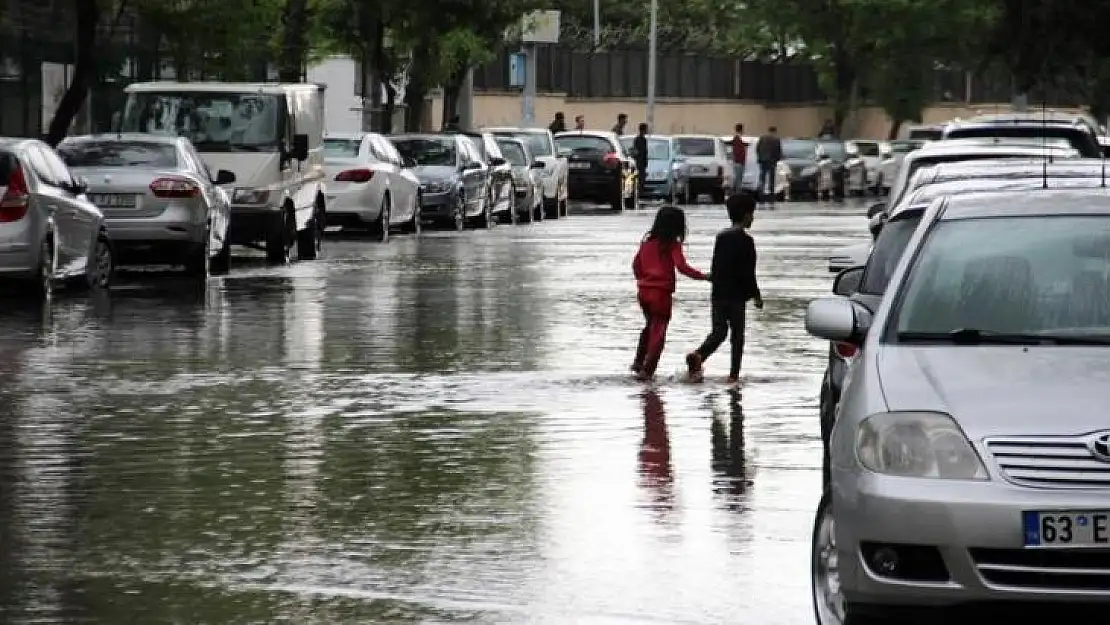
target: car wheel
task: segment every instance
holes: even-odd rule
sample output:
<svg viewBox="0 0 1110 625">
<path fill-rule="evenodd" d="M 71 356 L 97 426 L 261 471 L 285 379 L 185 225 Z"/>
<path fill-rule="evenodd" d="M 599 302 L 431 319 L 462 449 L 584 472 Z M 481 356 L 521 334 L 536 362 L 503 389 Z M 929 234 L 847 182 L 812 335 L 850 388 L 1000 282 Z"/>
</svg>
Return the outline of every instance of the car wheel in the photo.
<svg viewBox="0 0 1110 625">
<path fill-rule="evenodd" d="M 199 280 L 206 280 L 210 274 L 211 268 L 211 232 L 209 228 L 204 235 L 204 241 L 195 247 L 190 253 L 185 261 L 185 270 L 186 274 Z"/>
<path fill-rule="evenodd" d="M 560 205 L 558 199 L 550 199 L 544 198 L 543 201 L 544 219 L 558 219 L 560 216 Z"/>
<path fill-rule="evenodd" d="M 835 520 L 833 513 L 830 494 L 826 492 L 822 496 L 817 510 L 811 542 L 811 586 L 814 611 L 818 625 L 845 625 L 847 621 L 847 604 L 841 591 L 838 549 L 835 534 Z"/>
<path fill-rule="evenodd" d="M 305 229 L 296 233 L 298 260 L 316 260 L 322 251 L 323 238 L 326 225 L 326 215 L 324 207 L 319 198 L 314 205 L 313 215 Z"/>
<path fill-rule="evenodd" d="M 623 211 L 625 204 L 624 192 L 623 187 L 619 187 L 614 190 L 610 203 L 612 210 L 619 213 Z"/>
<path fill-rule="evenodd" d="M 418 193 L 414 197 L 410 221 L 407 227 L 407 230 L 412 233 L 418 235 L 422 233 L 422 196 Z"/>
<path fill-rule="evenodd" d="M 210 262 L 210 272 L 216 274 L 224 274 L 230 272 L 231 256 L 231 244 L 226 232 L 225 232 L 223 244 L 220 249 Z"/>
<path fill-rule="evenodd" d="M 295 225 L 291 226 L 291 222 L 295 224 L 292 208 L 287 204 L 281 212 L 271 220 L 270 227 L 266 240 L 266 254 L 268 262 L 276 264 L 285 264 L 289 262 L 292 237 L 291 231 L 295 229 Z"/>
<path fill-rule="evenodd" d="M 37 301 L 47 303 L 53 298 L 56 272 L 56 257 L 54 244 L 52 236 L 48 235 L 43 238 L 40 247 L 38 269 L 31 287 L 33 296 Z"/>
<path fill-rule="evenodd" d="M 386 192 L 383 196 L 378 218 L 372 226 L 372 237 L 377 241 L 383 243 L 388 243 L 390 231 L 391 211 L 391 196 Z"/>
<path fill-rule="evenodd" d="M 456 195 L 455 209 L 453 216 L 453 226 L 455 231 L 460 232 L 464 231 L 466 226 L 466 201 L 465 196 L 461 193 Z"/>
<path fill-rule="evenodd" d="M 106 234 L 100 233 L 97 238 L 91 267 L 86 271 L 87 284 L 89 288 L 97 290 L 106 290 L 110 288 L 115 266 L 113 250 Z"/>
</svg>

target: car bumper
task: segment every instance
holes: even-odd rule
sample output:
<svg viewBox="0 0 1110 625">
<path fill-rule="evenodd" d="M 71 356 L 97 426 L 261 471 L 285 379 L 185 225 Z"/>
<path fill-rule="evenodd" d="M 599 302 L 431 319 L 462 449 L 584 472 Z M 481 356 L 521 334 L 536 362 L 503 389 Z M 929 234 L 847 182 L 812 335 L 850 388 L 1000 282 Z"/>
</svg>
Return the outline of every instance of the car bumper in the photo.
<svg viewBox="0 0 1110 625">
<path fill-rule="evenodd" d="M 327 210 L 329 221 L 334 217 L 338 220 L 350 219 L 365 222 L 372 222 L 380 217 L 380 202 L 372 202 L 369 193 L 362 189 L 351 189 L 338 192 L 328 192 L 327 197 Z"/>
<path fill-rule="evenodd" d="M 981 602 L 1014 602 L 1033 601 L 1076 602 L 1105 601 L 1110 591 L 1110 559 L 1090 549 L 1032 549 L 1024 547 L 1022 513 L 1026 510 L 1105 510 L 1110 508 L 1104 492 L 1043 490 L 1011 486 L 996 476 L 985 482 L 899 478 L 833 468 L 833 499 L 842 589 L 848 601 L 873 605 L 952 607 Z M 890 577 L 877 572 L 878 568 L 867 563 L 877 546 L 888 546 L 907 555 L 907 544 L 939 556 L 939 574 L 929 581 Z M 911 564 L 902 571 L 921 570 L 920 564 Z"/>
<path fill-rule="evenodd" d="M 579 176 L 571 176 L 568 180 L 568 198 L 574 200 L 591 200 L 601 202 L 608 202 L 617 196 L 621 196 L 622 187 L 621 180 L 611 175 L 581 175 Z"/>
<path fill-rule="evenodd" d="M 725 179 L 719 176 L 689 176 L 686 180 L 690 192 L 694 194 L 708 193 L 726 190 L 726 183 Z"/>
<path fill-rule="evenodd" d="M 681 188 L 679 181 L 666 178 L 659 180 L 651 180 L 650 178 L 644 182 L 641 193 L 643 197 L 654 198 L 669 198 L 673 193 L 678 193 Z"/>
<path fill-rule="evenodd" d="M 792 178 L 789 183 L 791 194 L 813 194 L 818 192 L 819 188 L 819 178 L 816 174 L 812 176 L 800 177 Z"/>
<path fill-rule="evenodd" d="M 450 219 L 454 217 L 453 213 L 456 202 L 456 194 L 453 192 L 444 192 L 440 193 L 426 193 L 422 194 L 421 214 L 424 219 Z"/>
</svg>

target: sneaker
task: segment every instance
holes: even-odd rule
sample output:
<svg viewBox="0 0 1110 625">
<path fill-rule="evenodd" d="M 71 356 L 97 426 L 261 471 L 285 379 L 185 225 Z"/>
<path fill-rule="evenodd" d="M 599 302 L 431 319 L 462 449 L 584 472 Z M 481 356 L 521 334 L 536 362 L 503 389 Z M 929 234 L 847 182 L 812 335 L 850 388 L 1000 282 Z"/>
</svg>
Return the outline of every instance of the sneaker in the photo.
<svg viewBox="0 0 1110 625">
<path fill-rule="evenodd" d="M 644 373 L 642 370 L 635 373 L 634 378 L 638 381 L 644 382 L 648 382 L 652 380 L 654 376 L 645 372 Z"/>
<path fill-rule="evenodd" d="M 701 355 L 696 351 L 692 351 L 686 355 L 685 359 L 688 369 L 688 374 L 693 377 L 701 373 L 703 361 Z"/>
<path fill-rule="evenodd" d="M 738 386 L 740 381 L 738 375 L 729 375 L 726 380 L 726 384 L 730 386 Z"/>
</svg>

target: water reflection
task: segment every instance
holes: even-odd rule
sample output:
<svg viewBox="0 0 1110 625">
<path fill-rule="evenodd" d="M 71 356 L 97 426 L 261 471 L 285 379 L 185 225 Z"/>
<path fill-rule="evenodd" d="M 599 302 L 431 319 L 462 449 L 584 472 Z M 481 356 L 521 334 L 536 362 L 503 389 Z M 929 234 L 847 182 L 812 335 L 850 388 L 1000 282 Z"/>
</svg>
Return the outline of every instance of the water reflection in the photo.
<svg viewBox="0 0 1110 625">
<path fill-rule="evenodd" d="M 714 475 L 713 479 L 714 491 L 726 498 L 730 505 L 738 503 L 737 497 L 745 494 L 751 484 L 746 465 L 744 433 L 744 418 L 741 392 L 735 388 L 727 391 L 728 411 L 726 416 L 718 410 L 714 410 L 711 422 L 711 464 Z"/>
<path fill-rule="evenodd" d="M 673 470 L 671 460 L 671 449 L 663 401 L 655 390 L 647 390 L 643 396 L 643 437 L 639 452 L 639 468 L 641 483 L 648 493 L 651 501 L 649 507 L 662 511 L 672 511 L 675 503 Z"/>
</svg>

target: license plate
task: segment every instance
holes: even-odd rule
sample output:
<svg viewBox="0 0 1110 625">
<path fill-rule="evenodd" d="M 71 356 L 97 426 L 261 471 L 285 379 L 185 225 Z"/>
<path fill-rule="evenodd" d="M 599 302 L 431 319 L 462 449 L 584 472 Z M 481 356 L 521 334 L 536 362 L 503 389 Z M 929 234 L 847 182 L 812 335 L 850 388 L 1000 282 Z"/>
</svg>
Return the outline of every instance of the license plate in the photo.
<svg viewBox="0 0 1110 625">
<path fill-rule="evenodd" d="M 338 196 L 336 195 L 328 195 L 327 194 L 326 199 L 330 201 L 332 200 L 336 200 Z"/>
<path fill-rule="evenodd" d="M 587 169 L 592 165 L 588 162 L 569 162 L 569 167 L 573 169 Z"/>
<path fill-rule="evenodd" d="M 1110 547 L 1110 510 L 1094 511 L 1023 511 L 1024 543 L 1026 547 Z"/>
<path fill-rule="evenodd" d="M 691 173 L 706 173 L 709 171 L 708 168 L 702 167 L 692 167 L 691 169 Z"/>
<path fill-rule="evenodd" d="M 90 200 L 99 207 L 112 208 L 132 208 L 136 206 L 136 196 L 129 194 L 90 194 Z"/>
</svg>

